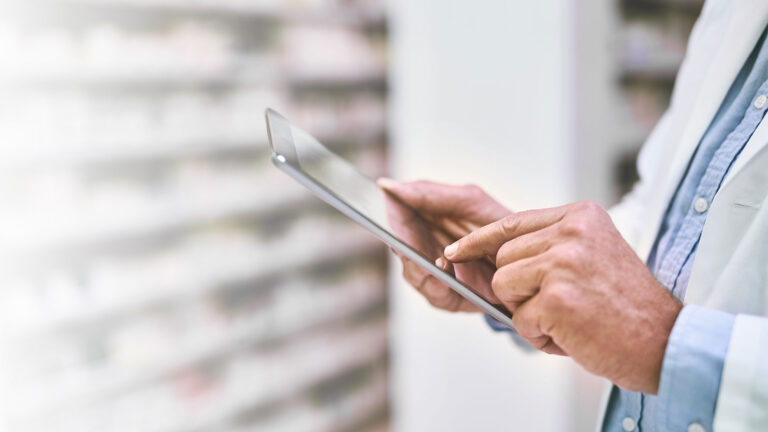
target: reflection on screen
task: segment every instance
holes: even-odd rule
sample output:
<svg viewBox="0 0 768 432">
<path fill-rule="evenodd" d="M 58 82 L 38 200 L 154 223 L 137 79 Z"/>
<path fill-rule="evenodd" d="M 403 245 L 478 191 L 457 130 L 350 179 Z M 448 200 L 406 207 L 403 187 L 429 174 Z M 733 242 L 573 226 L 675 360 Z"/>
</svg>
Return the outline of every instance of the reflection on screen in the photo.
<svg viewBox="0 0 768 432">
<path fill-rule="evenodd" d="M 377 187 L 374 181 L 360 173 L 354 166 L 330 151 L 309 134 L 291 125 L 296 159 L 299 169 L 340 198 L 358 212 L 432 262 L 442 255 L 444 247 L 456 240 L 443 230 L 430 223 L 416 212 Z M 485 273 L 484 282 L 495 271 L 495 267 L 484 261 L 454 266 L 455 277 L 506 315 L 510 315 L 493 293 L 487 283 L 477 283 L 478 276 L 474 278 L 465 275 L 477 275 L 479 266 L 484 266 L 480 271 Z"/>
</svg>

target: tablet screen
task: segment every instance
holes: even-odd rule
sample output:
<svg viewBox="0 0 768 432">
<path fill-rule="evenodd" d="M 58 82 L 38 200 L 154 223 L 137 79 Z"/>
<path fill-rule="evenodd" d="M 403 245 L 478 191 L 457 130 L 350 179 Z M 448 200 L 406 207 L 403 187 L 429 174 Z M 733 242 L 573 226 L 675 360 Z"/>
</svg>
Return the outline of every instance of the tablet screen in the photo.
<svg viewBox="0 0 768 432">
<path fill-rule="evenodd" d="M 349 206 L 431 262 L 441 256 L 444 247 L 455 240 L 444 231 L 429 223 L 426 219 L 379 188 L 373 180 L 360 173 L 353 165 L 329 150 L 312 136 L 291 124 L 281 116 L 269 112 L 273 150 L 282 160 L 297 169 L 343 201 Z M 488 287 L 474 286 L 471 280 L 462 280 L 462 271 L 456 271 L 456 278 L 475 293 L 484 299 L 505 315 L 510 315 Z M 487 267 L 492 264 L 483 262 Z M 496 268 L 490 268 L 491 273 Z"/>
</svg>

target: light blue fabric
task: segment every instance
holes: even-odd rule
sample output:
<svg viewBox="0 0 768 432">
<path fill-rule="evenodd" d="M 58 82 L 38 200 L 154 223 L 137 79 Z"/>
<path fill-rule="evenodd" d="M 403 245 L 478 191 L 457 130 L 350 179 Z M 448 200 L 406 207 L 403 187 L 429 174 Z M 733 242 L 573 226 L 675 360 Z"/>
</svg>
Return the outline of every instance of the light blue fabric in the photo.
<svg viewBox="0 0 768 432">
<path fill-rule="evenodd" d="M 653 250 L 647 264 L 659 281 L 680 299 L 684 298 L 698 244 L 707 214 L 706 208 L 710 205 L 730 168 L 762 120 L 768 107 L 755 108 L 754 101 L 761 95 L 768 95 L 768 45 L 763 34 L 731 87 L 718 112 L 704 135 L 670 206 Z M 665 354 L 658 396 L 653 396 L 617 389 L 612 392 L 603 428 L 605 432 L 624 431 L 622 423 L 625 417 L 633 418 L 642 432 L 686 431 L 693 422 L 701 424 L 707 431 L 711 431 L 721 375 L 735 316 L 714 310 L 689 305 L 684 307 L 674 326 Z M 706 202 L 706 206 L 696 207 L 697 201 Z"/>
<path fill-rule="evenodd" d="M 684 298 L 700 236 L 706 219 L 707 211 L 696 211 L 695 202 L 702 197 L 709 206 L 714 198 L 730 168 L 765 115 L 768 105 L 760 108 L 755 107 L 754 102 L 759 95 L 768 95 L 768 44 L 764 33 L 732 85 L 718 112 L 704 135 L 670 206 L 648 261 L 648 266 L 660 282 L 679 298 Z M 686 431 L 693 422 L 699 423 L 708 431 L 712 431 L 712 424 L 723 366 L 735 317 L 724 312 L 688 305 L 683 308 L 671 333 L 663 363 L 659 394 L 654 396 L 613 388 L 602 428 L 604 432 L 625 432 L 624 421 L 629 416 L 636 426 L 635 431 L 650 432 Z M 488 319 L 494 329 L 501 330 L 500 325 Z"/>
</svg>

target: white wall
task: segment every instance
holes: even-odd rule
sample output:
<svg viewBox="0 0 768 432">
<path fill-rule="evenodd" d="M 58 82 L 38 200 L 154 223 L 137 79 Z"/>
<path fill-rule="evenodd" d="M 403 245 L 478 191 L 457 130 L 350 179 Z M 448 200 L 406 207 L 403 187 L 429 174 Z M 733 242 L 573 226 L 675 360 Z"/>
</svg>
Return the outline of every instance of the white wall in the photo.
<svg viewBox="0 0 768 432">
<path fill-rule="evenodd" d="M 393 0 L 391 21 L 392 67 L 392 166 L 397 179 L 429 178 L 448 182 L 480 184 L 514 209 L 555 205 L 574 199 L 577 194 L 574 121 L 575 117 L 572 39 L 571 1 L 563 0 L 543 2 L 440 0 Z M 520 352 L 505 335 L 492 334 L 478 316 L 446 314 L 432 309 L 420 296 L 403 284 L 395 265 L 392 290 L 394 426 L 398 432 L 461 431 L 538 431 L 591 430 L 594 382 L 575 371 L 569 359 Z M 591 395 L 577 405 L 574 395 L 583 389 Z M 574 388 L 575 379 L 588 382 L 585 387 Z"/>
</svg>

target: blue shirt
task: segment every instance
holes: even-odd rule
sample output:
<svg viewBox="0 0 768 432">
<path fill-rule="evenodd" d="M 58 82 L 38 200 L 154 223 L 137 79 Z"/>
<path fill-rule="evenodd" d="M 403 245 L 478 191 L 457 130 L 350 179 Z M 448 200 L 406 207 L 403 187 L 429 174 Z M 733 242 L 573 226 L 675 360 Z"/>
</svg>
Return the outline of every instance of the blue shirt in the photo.
<svg viewBox="0 0 768 432">
<path fill-rule="evenodd" d="M 764 33 L 734 81 L 718 112 L 705 133 L 669 207 L 647 265 L 660 282 L 681 300 L 684 296 L 708 209 L 730 168 L 763 118 L 768 107 L 768 103 L 758 103 L 757 98 L 768 93 L 768 44 Z M 640 431 L 647 432 L 685 431 L 689 429 L 711 431 L 724 362 L 735 317 L 731 314 L 687 304 L 682 310 L 672 330 L 664 358 L 658 396 L 654 396 L 613 388 L 602 428 L 606 432 Z"/>
<path fill-rule="evenodd" d="M 708 129 L 703 136 L 671 203 L 647 264 L 660 283 L 669 289 L 679 300 L 684 298 L 698 245 L 709 207 L 729 170 L 762 120 L 768 105 L 756 103 L 757 98 L 768 93 L 768 46 L 764 32 L 737 77 Z M 625 426 L 635 424 L 636 429 L 645 432 L 684 431 L 697 422 L 700 430 L 711 431 L 721 376 L 735 316 L 720 311 L 689 305 L 684 307 L 673 328 L 664 358 L 658 396 L 652 396 L 613 388 L 602 431 L 626 431 Z"/>
</svg>

